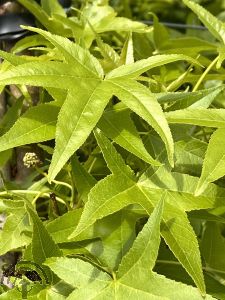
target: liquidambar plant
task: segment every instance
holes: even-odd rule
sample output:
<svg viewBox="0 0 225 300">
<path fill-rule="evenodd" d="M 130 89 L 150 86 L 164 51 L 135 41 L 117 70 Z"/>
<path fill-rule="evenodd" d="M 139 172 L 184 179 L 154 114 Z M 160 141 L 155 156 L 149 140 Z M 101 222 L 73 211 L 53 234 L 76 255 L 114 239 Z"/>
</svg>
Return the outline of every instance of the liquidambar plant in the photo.
<svg viewBox="0 0 225 300">
<path fill-rule="evenodd" d="M 222 65 L 224 58 L 225 24 L 193 1 L 183 0 L 184 4 L 194 12 L 208 29 L 209 41 L 199 37 L 193 37 L 168 31 L 153 14 L 153 26 L 149 27 L 122 17 L 117 17 L 113 9 L 106 3 L 93 2 L 73 10 L 68 17 L 57 1 L 42 1 L 42 7 L 34 1 L 18 0 L 21 4 L 31 11 L 46 30 L 30 27 L 24 27 L 35 34 L 18 42 L 9 53 L 0 50 L 0 56 L 5 60 L 1 65 L 0 79 L 1 91 L 8 85 L 16 84 L 22 95 L 10 107 L 1 122 L 0 133 L 0 166 L 13 159 L 12 148 L 23 147 L 27 150 L 23 160 L 25 166 L 32 170 L 23 182 L 13 180 L 9 182 L 2 176 L 3 186 L 0 192 L 0 209 L 7 217 L 0 238 L 0 254 L 17 251 L 20 256 L 13 273 L 6 277 L 14 283 L 14 288 L 1 287 L 0 299 L 135 299 L 225 299 L 224 229 L 225 185 L 223 178 L 225 174 L 225 149 L 223 142 L 225 135 L 225 110 L 223 97 L 225 72 Z M 40 101 L 34 107 L 27 90 L 28 85 L 39 87 Z M 15 54 L 28 48 L 34 52 L 33 56 Z"/>
</svg>

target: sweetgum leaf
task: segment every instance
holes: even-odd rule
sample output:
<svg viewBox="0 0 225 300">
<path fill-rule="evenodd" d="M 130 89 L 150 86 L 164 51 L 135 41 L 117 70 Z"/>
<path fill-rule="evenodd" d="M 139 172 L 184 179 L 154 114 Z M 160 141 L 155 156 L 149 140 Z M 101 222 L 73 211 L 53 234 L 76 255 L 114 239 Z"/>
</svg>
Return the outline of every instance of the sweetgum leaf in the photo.
<svg viewBox="0 0 225 300">
<path fill-rule="evenodd" d="M 95 57 L 91 55 L 89 51 L 82 48 L 68 39 L 64 38 L 60 36 L 51 34 L 52 33 L 37 28 L 31 27 L 23 27 L 40 34 L 52 43 L 63 55 L 65 59 L 68 64 L 75 64 L 77 71 L 81 76 L 86 77 L 103 78 L 103 71 L 101 65 Z"/>
<path fill-rule="evenodd" d="M 0 236 L 0 256 L 10 251 L 29 244 L 31 239 L 25 233 L 25 231 L 30 230 L 29 226 L 28 217 L 23 201 L 16 201 L 4 200 L 3 203 L 5 207 L 4 210 L 10 214 L 6 219 L 5 223 L 1 231 Z"/>
<path fill-rule="evenodd" d="M 66 14 L 64 10 L 60 4 L 59 5 L 58 1 L 54 0 L 43 0 L 41 1 L 42 7 L 48 14 L 48 15 L 57 14 L 64 16 L 66 16 Z"/>
<path fill-rule="evenodd" d="M 128 108 L 121 103 L 117 103 L 119 104 L 114 105 L 112 109 L 107 109 L 102 116 L 97 125 L 103 132 L 107 137 L 113 140 L 122 147 L 128 151 L 132 153 L 144 161 L 150 164 L 155 165 L 159 165 L 161 164 L 151 156 L 146 149 L 130 116 L 131 112 Z"/>
<path fill-rule="evenodd" d="M 172 136 L 168 125 L 164 115 L 161 107 L 157 101 L 155 97 L 147 88 L 133 80 L 113 79 L 108 81 L 109 85 L 110 84 L 114 94 L 127 106 L 142 118 L 150 125 L 153 127 L 160 136 L 164 142 L 166 146 L 169 161 L 172 166 L 173 164 L 174 146 Z"/>
<path fill-rule="evenodd" d="M 27 210 L 32 220 L 33 224 L 32 248 L 32 254 L 35 262 L 39 264 L 42 264 L 46 259 L 50 257 L 61 256 L 62 254 L 61 250 L 59 248 L 52 238 L 35 212 L 27 205 Z"/>
<path fill-rule="evenodd" d="M 134 63 L 133 48 L 133 46 L 132 33 L 129 33 L 126 40 L 124 45 L 121 51 L 120 59 L 119 61 L 119 65 L 125 65 L 129 64 Z"/>
<path fill-rule="evenodd" d="M 88 172 L 84 167 L 78 160 L 76 156 L 71 156 L 72 177 L 78 191 L 79 195 L 84 202 L 86 203 L 88 198 L 88 194 L 93 186 L 97 183 L 97 182 L 94 177 L 90 174 Z"/>
<path fill-rule="evenodd" d="M 14 67 L 4 73 L 0 73 L 0 85 L 17 84 L 23 84 L 37 86 L 49 87 L 65 89 L 72 89 L 74 86 L 74 82 L 78 82 L 79 85 L 81 81 L 85 81 L 89 80 L 95 82 L 100 81 L 87 73 L 84 78 L 79 72 L 79 68 L 77 69 L 72 66 L 65 63 L 53 61 L 47 62 L 31 62 Z"/>
<path fill-rule="evenodd" d="M 66 99 L 60 111 L 56 128 L 56 144 L 49 170 L 49 181 L 55 178 L 55 177 L 75 151 L 83 144 L 97 123 L 103 113 L 104 109 L 112 95 L 110 90 L 106 90 L 104 82 L 96 82 L 85 84 L 74 92 L 73 91 L 69 91 Z"/>
<path fill-rule="evenodd" d="M 184 4 L 187 6 L 198 16 L 201 21 L 216 38 L 222 42 L 225 43 L 225 27 L 224 23 L 211 14 L 211 13 L 204 8 L 198 4 L 192 1 L 187 0 L 183 0 Z"/>
<path fill-rule="evenodd" d="M 185 60 L 194 64 L 200 65 L 199 64 L 196 60 L 184 55 L 179 55 L 173 54 L 175 55 L 159 55 L 148 57 L 150 58 L 140 60 L 136 62 L 124 65 L 121 66 L 110 72 L 106 75 L 106 79 L 118 79 L 122 78 L 127 79 L 134 79 L 138 77 L 138 76 L 151 69 L 157 67 L 170 63 L 182 60 Z"/>
<path fill-rule="evenodd" d="M 0 151 L 4 151 L 8 149 L 27 144 L 35 143 L 49 140 L 54 138 L 55 133 L 56 118 L 60 108 L 56 105 L 48 104 L 41 104 L 35 107 L 32 107 L 19 118 L 16 122 L 9 130 L 9 131 L 0 137 Z"/>
<path fill-rule="evenodd" d="M 57 258 L 51 258 L 45 261 L 45 265 L 49 266 L 54 273 L 66 282 L 75 287 L 79 288 L 84 287 L 93 281 L 103 284 L 107 285 L 111 277 L 107 274 L 99 270 L 95 267 L 90 264 L 79 259 L 60 257 Z"/>
<path fill-rule="evenodd" d="M 211 268 L 211 272 L 219 273 L 221 277 L 224 277 L 225 269 L 225 263 L 223 258 L 223 254 L 225 250 L 225 240 L 221 232 L 221 230 L 219 224 L 215 222 L 207 222 L 206 224 L 201 243 L 202 254 L 205 261 L 210 271 Z"/>
<path fill-rule="evenodd" d="M 139 234 L 134 243 L 132 247 L 127 254 L 123 258 L 118 270 L 117 277 L 121 278 L 121 282 L 126 281 L 126 277 L 127 278 L 134 276 L 140 276 L 138 275 L 146 270 L 148 271 L 153 269 L 157 256 L 160 243 L 160 225 L 163 209 L 164 203 L 164 199 L 162 199 L 155 208 L 148 221 L 144 226 L 142 230 Z"/>
<path fill-rule="evenodd" d="M 65 35 L 67 36 L 71 34 L 71 30 L 68 29 L 64 27 L 64 25 L 51 18 L 50 17 L 48 14 L 36 1 L 32 0 L 18 0 L 18 2 L 24 6 L 27 10 L 31 12 L 40 23 L 50 31 L 54 33 Z"/>
<path fill-rule="evenodd" d="M 115 148 L 111 146 L 111 143 L 98 128 L 95 132 L 95 136 L 99 146 L 103 154 L 104 158 L 107 163 L 107 165 L 112 173 L 115 174 L 122 174 L 126 177 L 133 179 L 135 178 L 133 172 L 130 168 L 130 167 L 125 164 L 122 158 L 119 154 L 115 149 Z"/>
<path fill-rule="evenodd" d="M 180 178 L 178 173 L 173 177 L 171 173 L 167 172 L 171 177 L 167 188 L 159 178 L 160 174 L 153 173 L 152 177 L 147 173 L 143 175 L 139 182 L 134 181 L 129 177 L 125 176 L 121 173 L 108 176 L 96 184 L 89 194 L 89 199 L 86 204 L 79 223 L 75 230 L 70 237 L 74 237 L 78 235 L 98 220 L 121 209 L 130 204 L 139 203 L 149 214 L 166 191 L 165 198 L 166 202 L 165 206 L 165 210 L 163 214 L 163 220 L 165 224 L 162 231 L 162 234 L 170 248 L 181 263 L 194 280 L 196 284 L 203 293 L 205 289 L 201 266 L 201 262 L 197 239 L 184 211 L 193 209 L 206 207 L 210 207 L 215 204 L 213 196 L 211 203 L 210 198 L 206 197 L 197 203 L 194 193 L 193 187 L 184 181 L 182 177 L 191 178 L 190 176 L 181 174 Z M 161 175 L 163 180 L 166 176 L 165 171 Z M 111 148 L 108 143 L 107 152 Z M 108 162 L 110 156 L 106 155 Z M 181 203 L 178 199 L 182 199 Z M 178 203 L 180 208 L 177 207 Z M 188 241 L 186 238 L 188 235 Z"/>
<path fill-rule="evenodd" d="M 165 113 L 166 118 L 169 123 L 186 124 L 201 126 L 211 127 L 218 128 L 224 128 L 225 126 L 225 109 L 212 109 L 196 108 L 198 109 L 192 108 L 188 108 L 186 109 L 173 111 L 171 112 Z"/>
<path fill-rule="evenodd" d="M 198 185 L 196 189 L 196 195 L 198 195 L 202 193 L 207 187 L 209 183 L 214 181 L 224 176 L 225 174 L 225 150 L 221 142 L 225 137 L 225 129 L 223 128 L 221 129 L 217 129 L 212 135 L 210 139 L 204 160 L 203 164 L 202 173 L 198 183 Z"/>
<path fill-rule="evenodd" d="M 0 134 L 1 136 L 9 130 L 14 124 L 18 118 L 20 114 L 22 108 L 23 102 L 23 98 L 19 98 L 7 111 L 4 115 L 1 121 L 0 122 Z"/>
</svg>

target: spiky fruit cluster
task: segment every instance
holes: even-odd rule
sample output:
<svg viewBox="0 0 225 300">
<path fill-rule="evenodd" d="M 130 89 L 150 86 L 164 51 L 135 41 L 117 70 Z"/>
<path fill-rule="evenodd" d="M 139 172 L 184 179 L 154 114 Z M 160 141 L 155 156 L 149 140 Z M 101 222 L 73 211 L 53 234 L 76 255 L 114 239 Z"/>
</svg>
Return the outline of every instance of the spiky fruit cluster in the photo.
<svg viewBox="0 0 225 300">
<path fill-rule="evenodd" d="M 34 167 L 40 165 L 41 162 L 39 158 L 36 153 L 32 152 L 28 152 L 24 155 L 23 160 L 23 162 L 26 167 L 29 168 Z"/>
</svg>

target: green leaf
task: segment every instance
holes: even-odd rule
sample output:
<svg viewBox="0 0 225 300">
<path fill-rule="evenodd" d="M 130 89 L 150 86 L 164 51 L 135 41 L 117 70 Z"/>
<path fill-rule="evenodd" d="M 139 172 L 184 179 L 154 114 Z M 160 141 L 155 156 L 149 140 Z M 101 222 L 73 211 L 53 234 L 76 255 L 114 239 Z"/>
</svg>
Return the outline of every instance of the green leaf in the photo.
<svg viewBox="0 0 225 300">
<path fill-rule="evenodd" d="M 89 283 L 93 281 L 101 283 L 106 285 L 111 277 L 107 274 L 99 270 L 95 267 L 90 264 L 79 259 L 60 257 L 57 258 L 52 258 L 48 259 L 45 263 L 56 275 L 62 279 L 67 283 L 77 288 L 86 287 Z"/>
<path fill-rule="evenodd" d="M 152 178 L 152 182 L 147 178 L 136 184 L 128 178 L 121 175 L 111 175 L 99 182 L 91 191 L 89 195 L 89 199 L 85 206 L 84 210 L 79 223 L 75 231 L 71 234 L 70 238 L 71 238 L 79 234 L 95 222 L 95 221 L 121 209 L 126 206 L 133 203 L 137 203 L 144 207 L 149 214 L 165 192 L 159 189 L 161 188 L 155 186 L 152 191 L 151 185 L 154 184 L 154 178 Z M 179 202 L 178 197 L 184 201 L 187 208 L 193 207 L 197 201 L 193 194 L 191 197 L 184 193 L 182 198 L 180 192 L 174 193 L 166 192 L 166 200 L 170 203 L 166 203 L 165 207 L 165 211 L 163 215 L 163 220 L 165 224 L 164 230 L 162 232 L 163 236 L 171 249 L 193 279 L 199 288 L 204 292 L 204 284 L 201 267 L 201 263 L 197 240 L 192 228 L 189 223 L 186 215 L 182 209 L 176 208 Z M 203 203 L 199 202 L 197 205 L 204 206 L 209 201 L 206 197 Z M 166 178 L 164 173 L 162 178 Z M 180 190 L 179 182 L 177 184 Z M 157 174 L 155 174 L 155 178 L 157 178 Z M 156 192 L 158 188 L 159 193 Z M 181 236 L 181 230 L 183 233 Z"/>
<path fill-rule="evenodd" d="M 99 182 L 93 187 L 88 196 L 88 202 L 87 202 L 79 223 L 77 227 L 70 237 L 70 238 L 74 237 L 90 226 L 98 219 L 100 219 L 121 209 L 127 205 L 134 203 L 135 198 L 133 202 L 129 199 L 125 197 L 122 198 L 122 201 L 118 200 L 114 201 L 113 198 L 117 199 L 118 195 L 123 196 L 123 192 L 126 193 L 128 189 L 135 190 L 134 182 L 130 178 L 126 176 L 126 177 L 122 174 L 115 175 L 110 175 L 105 178 Z M 100 189 L 102 191 L 101 198 L 99 194 Z M 110 203 L 110 210 L 107 209 L 107 207 Z"/>
<path fill-rule="evenodd" d="M 171 103 L 172 101 L 172 105 L 169 108 L 170 111 L 179 110 L 189 107 L 190 108 L 208 108 L 220 93 L 224 90 L 224 86 L 216 86 L 218 87 L 214 87 L 194 92 L 177 92 L 163 93 L 155 94 L 160 104 L 163 103 Z M 176 101 L 175 103 L 173 102 Z"/>
<path fill-rule="evenodd" d="M 187 285 L 175 282 L 155 273 L 149 272 L 142 272 L 140 275 L 139 280 L 137 280 L 137 274 L 131 274 L 133 275 L 125 284 L 116 279 L 112 280 L 109 278 L 101 280 L 92 280 L 95 274 L 95 269 L 92 275 L 88 272 L 93 268 L 89 263 L 72 259 L 68 259 L 75 267 L 75 272 L 71 274 L 69 278 L 60 272 L 60 268 L 57 268 L 57 262 L 47 263 L 53 271 L 57 272 L 57 275 L 63 277 L 63 279 L 72 282 L 72 278 L 76 278 L 75 274 L 81 274 L 81 279 L 73 283 L 78 284 L 81 280 L 84 284 L 79 288 L 74 290 L 67 299 L 72 300 L 89 300 L 94 299 L 98 300 L 111 299 L 125 299 L 128 294 L 130 299 L 137 299 L 145 300 L 149 299 L 156 300 L 164 300 L 169 299 L 174 300 L 179 299 L 190 300 L 190 294 L 193 300 L 201 300 L 202 296 L 197 289 Z M 213 300 L 214 298 L 208 295 L 204 297 L 207 300 Z M 83 278 L 83 271 L 84 271 L 87 278 Z M 78 267 L 81 263 L 81 266 L 77 272 Z M 101 277 L 105 274 L 101 272 Z"/>
<path fill-rule="evenodd" d="M 133 46 L 132 33 L 129 33 L 127 38 L 122 49 L 119 62 L 119 65 L 125 65 L 134 63 L 133 48 Z"/>
<path fill-rule="evenodd" d="M 225 129 L 217 129 L 212 135 L 210 139 L 209 143 L 204 160 L 203 165 L 201 177 L 200 177 L 196 191 L 196 195 L 200 195 L 207 187 L 209 183 L 214 181 L 224 176 L 225 174 L 225 150 L 221 142 L 225 137 Z"/>
<path fill-rule="evenodd" d="M 31 62 L 14 67 L 4 73 L 0 73 L 0 85 L 17 84 L 23 84 L 37 86 L 49 87 L 65 89 L 72 89 L 74 86 L 74 82 L 79 82 L 79 84 L 87 80 L 95 82 L 99 80 L 87 73 L 86 77 L 82 77 L 79 72 L 79 68 L 75 68 L 71 65 L 59 62 L 52 61 L 48 62 Z"/>
<path fill-rule="evenodd" d="M 182 60 L 185 60 L 194 64 L 200 65 L 199 64 L 196 60 L 184 55 L 179 55 L 173 54 L 175 55 L 159 55 L 148 57 L 150 58 L 140 60 L 131 64 L 123 65 L 113 70 L 106 75 L 106 79 L 110 80 L 111 79 L 123 78 L 126 79 L 134 79 L 138 77 L 138 76 L 151 69 L 157 67 L 170 63 Z"/>
<path fill-rule="evenodd" d="M 15 66 L 25 63 L 29 62 L 28 61 L 28 59 L 23 56 L 16 56 L 13 54 L 0 50 L 0 57 L 7 61 L 11 64 Z"/>
<path fill-rule="evenodd" d="M 175 143 L 175 171 L 183 173 L 187 173 L 191 175 L 195 175 L 198 176 L 200 175 L 203 162 L 203 160 L 207 147 L 207 143 L 204 142 L 196 139 L 191 139 L 186 141 L 184 140 L 179 140 L 179 141 Z"/>
<path fill-rule="evenodd" d="M 135 280 L 136 276 L 133 276 L 129 283 L 129 286 L 139 290 L 143 285 L 142 289 L 151 294 L 159 296 L 164 297 L 167 299 L 175 300 L 178 299 L 190 300 L 190 296 L 191 294 L 191 299 L 196 300 L 206 299 L 207 300 L 211 300 L 216 299 L 209 295 L 202 295 L 199 291 L 199 290 L 194 288 L 191 286 L 180 283 L 177 282 L 169 279 L 163 276 L 152 272 L 152 273 L 147 276 L 144 274 L 142 274 L 142 281 L 141 285 L 137 280 Z M 148 299 L 152 299 L 150 298 L 145 298 Z"/>
<path fill-rule="evenodd" d="M 28 11 L 30 11 L 35 18 L 49 30 L 53 32 L 54 33 L 60 33 L 63 35 L 70 35 L 71 31 L 67 29 L 61 24 L 50 18 L 49 16 L 36 1 L 32 0 L 18 0 L 18 2 L 24 6 Z"/>
<path fill-rule="evenodd" d="M 164 167 L 162 167 L 157 170 L 150 169 L 145 172 L 139 180 L 139 184 L 147 191 L 151 192 L 152 202 L 155 198 L 155 202 L 159 200 L 163 192 L 167 191 L 167 201 L 172 205 L 178 207 L 182 210 L 187 211 L 202 209 L 211 208 L 223 205 L 222 199 L 224 196 L 225 190 L 211 184 L 205 192 L 201 196 L 197 197 L 195 195 L 195 190 L 198 182 L 198 178 L 185 174 L 173 172 Z"/>
<path fill-rule="evenodd" d="M 107 22 L 97 23 L 94 27 L 97 33 L 100 33 L 110 31 L 122 31 L 122 32 L 126 31 L 131 32 L 129 31 L 136 32 L 142 32 L 149 31 L 146 25 L 140 22 L 134 21 L 131 20 L 123 17 L 115 17 L 117 18 L 112 18 L 107 20 Z"/>
<path fill-rule="evenodd" d="M 199 108 L 195 109 L 193 108 L 189 108 L 187 109 L 179 110 L 171 112 L 165 113 L 166 118 L 169 123 L 185 124 L 189 124 L 193 125 L 210 127 L 219 128 L 224 128 L 225 126 L 225 109 L 209 109 Z"/>
<path fill-rule="evenodd" d="M 119 61 L 119 56 L 115 50 L 109 45 L 103 42 L 101 38 L 96 34 L 96 41 L 99 48 L 99 50 L 104 58 L 105 59 L 101 60 L 101 64 L 103 67 L 105 71 L 109 71 L 115 68 L 117 65 Z"/>
<path fill-rule="evenodd" d="M 54 286 L 53 286 L 42 290 L 38 293 L 34 295 L 30 295 L 29 293 L 28 299 L 31 300 L 46 300 L 44 299 L 53 300 L 62 300 L 66 299 L 66 297 L 60 294 L 59 291 L 56 290 Z M 30 293 L 34 294 L 33 293 L 33 287 Z"/>
<path fill-rule="evenodd" d="M 78 45 L 68 39 L 64 38 L 60 36 L 51 34 L 52 33 L 37 28 L 31 27 L 23 27 L 40 34 L 52 43 L 63 55 L 68 64 L 72 64 L 76 69 L 79 74 L 84 77 L 103 78 L 103 71 L 99 62 L 95 57 L 91 55 L 89 51 L 82 48 Z"/>
<path fill-rule="evenodd" d="M 198 54 L 203 51 L 215 51 L 217 47 L 215 43 L 195 37 L 181 35 L 174 38 L 171 38 L 164 43 L 160 49 L 160 53 L 165 54 L 184 54 L 193 57 L 197 57 Z"/>
<path fill-rule="evenodd" d="M 77 210 L 70 211 L 50 222 L 46 223 L 46 228 L 48 232 L 52 237 L 55 242 L 55 243 L 59 243 L 68 242 L 68 238 L 69 236 L 74 230 L 79 221 L 82 211 L 81 209 L 75 209 Z"/>
<path fill-rule="evenodd" d="M 205 228 L 202 239 L 201 244 L 202 253 L 203 257 L 208 269 L 213 273 L 217 274 L 222 277 L 224 278 L 225 276 L 225 263 L 223 257 L 223 256 L 225 249 L 225 240 L 221 232 L 220 226 L 217 223 L 213 222 L 208 222 L 205 224 Z"/>
<path fill-rule="evenodd" d="M 204 8 L 198 4 L 192 1 L 187 0 L 183 0 L 184 4 L 187 6 L 198 16 L 201 21 L 216 38 L 222 42 L 225 43 L 225 27 L 224 23 L 211 14 L 211 13 Z"/>
<path fill-rule="evenodd" d="M 33 258 L 36 263 L 41 264 L 48 258 L 50 257 L 61 256 L 62 254 L 61 250 L 59 248 L 55 243 L 45 227 L 35 212 L 27 205 L 27 210 L 32 220 L 33 224 L 32 246 L 32 252 Z"/>
<path fill-rule="evenodd" d="M 23 103 L 23 98 L 19 98 L 21 99 L 17 99 L 16 101 L 7 111 L 0 122 L 0 135 L 2 135 L 8 131 L 11 128 L 18 118 L 20 114 Z"/>
<path fill-rule="evenodd" d="M 30 238 L 24 233 L 30 229 L 29 224 L 28 216 L 23 201 L 16 201 L 6 200 L 2 202 L 6 205 L 5 210 L 9 213 L 0 235 L 0 256 L 11 250 L 14 250 L 30 243 Z"/>
<path fill-rule="evenodd" d="M 131 246 L 136 237 L 136 233 L 135 230 L 137 221 L 142 215 L 132 211 L 133 206 L 129 206 L 121 210 L 100 220 L 93 226 L 93 230 L 99 237 L 101 240 L 101 242 L 95 246 L 97 247 L 91 246 L 90 248 L 93 254 L 97 256 L 100 261 L 105 265 L 109 268 L 107 269 L 113 271 L 117 270 L 119 264 L 122 258 L 127 252 Z"/>
<path fill-rule="evenodd" d="M 100 130 L 97 129 L 95 132 L 95 136 L 99 146 L 103 154 L 104 158 L 107 163 L 107 165 L 113 174 L 117 175 L 118 174 L 123 174 L 123 175 L 128 177 L 129 178 L 134 179 L 135 177 L 132 170 L 131 171 L 130 167 L 125 164 L 122 158 L 109 141 Z"/>
<path fill-rule="evenodd" d="M 112 109 L 107 109 L 102 116 L 97 125 L 104 133 L 108 137 L 114 141 L 119 145 L 128 151 L 132 153 L 144 161 L 150 164 L 156 165 L 160 165 L 160 163 L 153 159 L 144 146 L 144 145 L 132 120 L 130 115 L 131 111 L 121 103 L 117 103 L 119 104 L 114 105 Z"/>
<path fill-rule="evenodd" d="M 108 92 L 104 83 L 89 82 L 82 89 L 80 88 L 75 91 L 69 91 L 66 99 L 60 111 L 56 129 L 56 144 L 49 170 L 49 178 L 50 182 L 55 177 L 67 161 L 73 154 L 85 141 L 97 123 L 103 113 L 104 109 L 112 95 L 110 89 Z"/>
<path fill-rule="evenodd" d="M 88 194 L 93 186 L 97 183 L 93 176 L 90 175 L 84 167 L 78 160 L 76 156 L 72 156 L 71 161 L 72 173 L 72 177 L 75 183 L 76 189 L 78 190 L 79 196 L 84 202 L 85 203 L 87 202 L 88 198 Z"/>
<path fill-rule="evenodd" d="M 19 290 L 15 289 L 12 289 L 0 295 L 0 299 L 3 300 L 21 300 L 21 292 Z"/>
<path fill-rule="evenodd" d="M 11 149 L 1 152 L 0 157 L 0 167 L 2 167 L 8 162 L 11 157 L 13 153 L 12 149 Z"/>
<path fill-rule="evenodd" d="M 113 92 L 122 102 L 142 118 L 151 126 L 153 127 L 165 143 L 168 155 L 168 159 L 171 165 L 173 165 L 173 160 L 174 148 L 172 136 L 168 125 L 165 118 L 161 107 L 157 101 L 155 97 L 147 88 L 140 84 L 132 80 L 112 79 L 114 80 L 108 80 L 109 84 L 112 86 Z"/>
<path fill-rule="evenodd" d="M 60 4 L 59 4 L 57 0 L 41 0 L 41 3 L 42 7 L 46 13 L 50 16 L 53 14 L 58 14 L 64 16 L 66 16 L 66 14 L 64 10 Z"/>
<path fill-rule="evenodd" d="M 144 226 L 142 230 L 138 235 L 132 247 L 127 254 L 123 258 L 118 270 L 117 277 L 121 278 L 121 282 L 126 281 L 126 278 L 132 276 L 132 274 L 139 274 L 143 272 L 148 271 L 153 269 L 157 256 L 160 243 L 160 225 L 163 209 L 164 203 L 164 199 L 162 199 L 155 208 L 153 212 L 149 218 L 147 223 Z"/>
<path fill-rule="evenodd" d="M 164 44 L 168 42 L 169 38 L 169 34 L 165 26 L 160 23 L 158 18 L 155 14 L 151 13 L 151 14 L 153 17 L 153 25 L 154 29 L 153 33 L 154 39 L 155 49 L 156 47 L 157 51 L 162 48 Z"/>
<path fill-rule="evenodd" d="M 48 140 L 54 138 L 55 133 L 55 129 L 56 117 L 59 109 L 56 105 L 48 104 L 42 104 L 31 108 L 19 118 L 6 134 L 0 137 L 0 151 L 4 151 L 8 149 L 27 144 L 35 143 Z"/>
<path fill-rule="evenodd" d="M 40 46 L 40 45 L 48 47 L 50 43 L 43 37 L 39 35 L 35 34 L 37 35 L 30 35 L 21 39 L 18 40 L 16 44 L 12 47 L 11 52 L 15 54 L 23 51 L 31 47 Z"/>
</svg>

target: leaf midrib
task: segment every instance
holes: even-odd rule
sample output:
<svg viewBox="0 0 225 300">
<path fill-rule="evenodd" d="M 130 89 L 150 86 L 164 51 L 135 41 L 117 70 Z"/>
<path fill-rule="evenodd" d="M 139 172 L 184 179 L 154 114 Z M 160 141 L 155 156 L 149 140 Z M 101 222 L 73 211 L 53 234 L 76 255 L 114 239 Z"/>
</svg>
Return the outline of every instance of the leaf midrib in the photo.
<svg viewBox="0 0 225 300">
<path fill-rule="evenodd" d="M 62 147 L 60 152 L 63 153 L 64 153 L 67 146 L 67 145 L 71 143 L 72 135 L 73 137 L 74 133 L 76 130 L 80 121 L 80 120 L 83 116 L 83 114 L 87 107 L 90 103 L 92 99 L 92 97 L 95 93 L 96 91 L 103 82 L 102 80 L 97 86 L 96 84 L 96 86 L 92 92 L 87 102 L 83 108 L 77 121 L 75 126 L 73 128 L 73 132 L 72 130 L 69 136 L 68 142 L 66 143 L 64 143 L 64 147 Z M 57 162 L 54 167 L 55 170 L 58 169 L 58 165 L 62 164 L 61 163 L 59 158 L 57 161 Z M 60 158 L 62 155 L 63 154 L 60 154 Z"/>
<path fill-rule="evenodd" d="M 51 121 L 39 126 L 40 127 L 36 127 L 36 128 L 21 135 L 16 138 L 15 137 L 11 143 L 15 144 L 15 141 L 24 137 L 27 135 L 30 135 L 31 133 L 41 129 L 42 128 L 47 127 L 48 125 L 56 123 L 56 121 Z M 4 145 L 9 145 L 11 144 L 6 141 L 5 143 L 1 144 L 0 148 L 0 152 L 1 152 L 10 148 L 10 146 L 4 148 Z M 4 136 L 4 139 L 6 139 L 8 134 L 10 134 L 10 131 L 13 130 L 14 125 L 7 134 L 1 137 L 0 136 L 0 141 Z"/>
<path fill-rule="evenodd" d="M 193 264 L 189 262 L 189 260 L 185 253 L 186 252 L 181 251 L 183 258 L 184 262 L 185 260 L 186 262 L 189 266 L 193 273 L 194 275 L 195 273 L 195 282 L 198 283 L 199 287 L 202 286 L 202 282 L 200 281 L 199 280 L 198 274 L 196 274 L 195 270 L 193 268 Z M 154 208 L 154 203 L 152 203 L 148 196 L 145 193 L 141 188 L 140 186 L 140 190 L 145 197 L 145 199 L 146 197 Z M 172 234 L 171 235 L 173 238 L 173 240 L 178 248 L 181 250 L 182 250 L 179 246 L 179 244 Z M 164 217 L 162 213 L 162 220 L 164 223 L 168 231 L 171 231 L 168 229 L 170 229 L 167 225 Z M 185 268 L 188 273 L 191 277 L 193 277 L 186 268 Z M 200 267 L 199 271 L 202 272 L 202 270 Z M 166 194 L 166 191 L 165 192 Z"/>
</svg>

